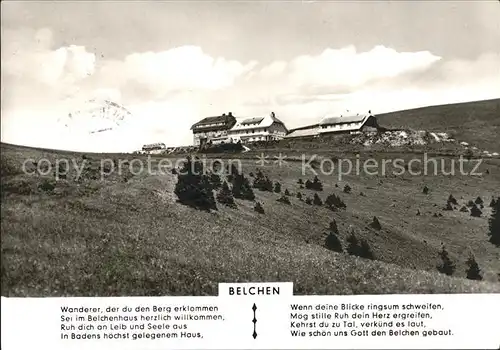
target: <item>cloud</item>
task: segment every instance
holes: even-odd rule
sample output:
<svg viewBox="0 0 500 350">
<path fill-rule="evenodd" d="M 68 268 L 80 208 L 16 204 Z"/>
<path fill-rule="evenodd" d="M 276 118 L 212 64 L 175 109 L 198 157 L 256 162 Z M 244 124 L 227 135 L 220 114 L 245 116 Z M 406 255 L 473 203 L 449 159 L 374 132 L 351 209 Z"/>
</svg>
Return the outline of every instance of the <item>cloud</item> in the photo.
<svg viewBox="0 0 500 350">
<path fill-rule="evenodd" d="M 225 88 L 233 85 L 237 78 L 252 70 L 257 62 L 252 61 L 245 64 L 232 60 L 228 60 L 222 57 L 214 58 L 204 53 L 200 47 L 192 46 L 183 46 L 160 52 L 152 52 L 136 53 L 126 56 L 124 60 L 105 62 L 100 71 L 100 75 L 103 80 L 119 88 L 138 88 L 149 91 L 152 98 L 164 97 L 170 93 L 180 91 L 203 90 L 216 90 Z"/>
</svg>

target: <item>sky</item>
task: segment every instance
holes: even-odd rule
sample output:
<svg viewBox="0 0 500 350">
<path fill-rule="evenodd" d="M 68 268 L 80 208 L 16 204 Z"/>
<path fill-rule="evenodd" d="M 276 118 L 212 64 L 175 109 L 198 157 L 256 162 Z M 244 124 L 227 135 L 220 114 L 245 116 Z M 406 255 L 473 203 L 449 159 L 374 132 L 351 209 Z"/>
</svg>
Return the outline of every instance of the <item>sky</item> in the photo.
<svg viewBox="0 0 500 350">
<path fill-rule="evenodd" d="M 379 113 L 431 105 L 500 98 L 500 1 L 366 1 L 170 1 L 130 1 L 126 2 L 84 1 L 66 2 L 2 1 L 1 6 L 1 141 L 31 146 L 94 152 L 126 152 L 140 149 L 143 144 L 161 142 L 169 146 L 192 144 L 191 124 L 205 117 L 230 112 L 237 117 L 264 115 L 273 112 L 290 128 L 316 123 L 327 114 L 341 114 L 346 111 Z M 113 130 L 92 134 L 81 125 L 87 120 L 65 123 L 68 113 L 84 110 L 91 99 L 108 99 L 120 104 L 131 112 Z"/>
</svg>

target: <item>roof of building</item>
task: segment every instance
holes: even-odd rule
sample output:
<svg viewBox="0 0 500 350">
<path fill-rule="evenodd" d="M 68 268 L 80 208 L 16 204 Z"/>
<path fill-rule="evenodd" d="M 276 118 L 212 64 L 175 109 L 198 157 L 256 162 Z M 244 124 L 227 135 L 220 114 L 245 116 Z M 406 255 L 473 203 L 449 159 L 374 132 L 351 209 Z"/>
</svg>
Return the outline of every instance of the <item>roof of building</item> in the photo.
<svg viewBox="0 0 500 350">
<path fill-rule="evenodd" d="M 218 123 L 223 123 L 227 124 L 227 126 L 231 127 L 236 122 L 236 118 L 231 114 L 233 113 L 227 113 L 229 114 L 224 114 L 220 116 L 217 116 L 207 117 L 203 119 L 192 125 L 191 129 L 193 129 L 196 127 L 203 127 L 204 125 L 208 125 Z"/>
<path fill-rule="evenodd" d="M 319 131 L 317 124 L 316 126 L 308 128 L 301 128 L 290 131 L 290 133 L 285 136 L 286 138 L 303 137 L 315 136 L 318 135 Z"/>
<path fill-rule="evenodd" d="M 319 124 L 322 125 L 331 125 L 349 123 L 357 123 L 364 122 L 364 121 L 368 116 L 369 115 L 359 114 L 358 115 L 342 116 L 327 116 L 322 119 Z"/>
<path fill-rule="evenodd" d="M 282 124 L 286 128 L 285 124 L 280 120 L 276 117 L 274 113 L 271 113 L 270 115 L 262 117 L 258 117 L 246 118 L 238 120 L 234 127 L 229 131 L 235 131 L 251 129 L 257 128 L 263 128 L 271 126 L 274 122 Z"/>
</svg>

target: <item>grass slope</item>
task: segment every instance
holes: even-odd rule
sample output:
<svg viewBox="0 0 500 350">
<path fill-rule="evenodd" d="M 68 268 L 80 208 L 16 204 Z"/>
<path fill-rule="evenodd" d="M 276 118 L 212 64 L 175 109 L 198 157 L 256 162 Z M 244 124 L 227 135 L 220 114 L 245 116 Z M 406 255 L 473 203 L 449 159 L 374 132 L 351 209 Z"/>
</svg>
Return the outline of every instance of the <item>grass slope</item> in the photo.
<svg viewBox="0 0 500 350">
<path fill-rule="evenodd" d="M 19 168 L 25 158 L 40 159 L 44 157 L 52 160 L 73 155 L 80 164 L 83 160 L 80 155 L 2 145 L 2 198 L 1 221 L 2 243 L 2 295 L 16 296 L 199 295 L 216 295 L 218 282 L 251 281 L 293 281 L 296 294 L 500 292 L 500 284 L 495 283 L 500 267 L 500 252 L 486 241 L 488 208 L 482 218 L 472 218 L 465 213 L 440 211 L 450 193 L 462 202 L 481 195 L 487 203 L 500 184 L 500 164 L 493 161 L 485 165 L 491 173 L 480 177 L 432 177 L 351 176 L 340 181 L 331 176 L 321 175 L 325 190 L 319 193 L 323 201 L 330 192 L 338 193 L 347 204 L 347 210 L 334 213 L 323 207 L 310 206 L 293 197 L 291 206 L 277 202 L 278 194 L 256 191 L 257 200 L 262 202 L 266 213 L 262 216 L 254 211 L 252 202 L 237 200 L 238 210 L 220 206 L 217 212 L 201 212 L 179 204 L 173 192 L 176 175 L 113 174 L 101 181 L 90 178 L 98 171 L 100 156 L 91 155 L 84 181 L 75 182 L 71 173 L 67 179 L 54 183 L 50 177 L 23 175 Z M 324 248 L 325 233 L 332 218 L 337 220 L 343 245 L 350 229 L 369 241 L 378 262 L 331 252 Z M 299 163 L 291 162 L 282 167 L 267 166 L 262 169 L 274 181 L 278 181 L 294 195 L 298 190 L 311 197 L 313 192 L 300 189 L 297 180 L 302 176 Z M 457 279 L 436 273 L 437 253 L 442 241 L 446 244 L 451 255 L 457 262 Z M 466 253 L 470 248 L 475 254 L 487 282 L 477 282 L 464 279 Z M 382 231 L 375 231 L 367 226 L 375 214 L 382 224 Z M 243 163 L 245 174 L 256 171 L 255 161 L 247 158 Z M 352 194 L 344 194 L 340 190 L 346 182 L 353 188 Z M 425 182 L 432 190 L 427 197 L 420 192 Z M 47 182 L 56 185 L 54 189 L 38 186 Z M 433 217 L 432 213 L 442 213 L 442 217 Z M 417 208 L 423 213 L 415 217 Z"/>
<path fill-rule="evenodd" d="M 377 115 L 377 119 L 381 125 L 391 128 L 411 128 L 419 130 L 424 130 L 440 132 L 450 132 L 457 140 L 467 142 L 482 149 L 492 152 L 500 152 L 500 145 L 498 139 L 498 135 L 500 135 L 500 99 L 489 100 L 433 106 L 400 111 Z"/>
</svg>

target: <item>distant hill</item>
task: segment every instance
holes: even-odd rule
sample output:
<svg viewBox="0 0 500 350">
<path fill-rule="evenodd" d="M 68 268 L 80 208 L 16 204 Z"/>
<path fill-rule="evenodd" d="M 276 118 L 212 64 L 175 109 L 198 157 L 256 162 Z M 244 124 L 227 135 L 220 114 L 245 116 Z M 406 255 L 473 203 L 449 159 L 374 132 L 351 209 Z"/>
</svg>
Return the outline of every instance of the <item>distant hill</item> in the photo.
<svg viewBox="0 0 500 350">
<path fill-rule="evenodd" d="M 492 152 L 496 152 L 500 151 L 500 99 L 489 100 L 432 106 L 394 112 L 377 115 L 377 119 L 382 126 L 390 128 L 409 128 L 432 131 L 438 131 L 451 133 L 457 140 L 467 142 L 482 149 Z"/>
</svg>

